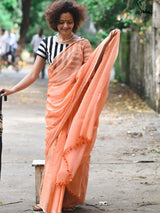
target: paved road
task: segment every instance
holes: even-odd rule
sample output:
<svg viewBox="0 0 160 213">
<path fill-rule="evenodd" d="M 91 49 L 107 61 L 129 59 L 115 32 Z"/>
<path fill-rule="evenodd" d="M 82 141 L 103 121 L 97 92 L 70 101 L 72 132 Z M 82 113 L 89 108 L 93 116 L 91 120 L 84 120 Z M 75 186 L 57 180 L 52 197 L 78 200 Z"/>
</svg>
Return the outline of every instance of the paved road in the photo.
<svg viewBox="0 0 160 213">
<path fill-rule="evenodd" d="M 126 212 L 125 213 L 160 213 L 160 116 L 152 110 L 148 106 L 123 84 L 118 87 L 113 84 L 110 88 L 110 94 L 106 105 L 101 115 L 99 128 L 96 143 L 92 153 L 90 168 L 90 174 L 85 206 L 81 206 L 76 209 L 75 213 L 105 212 L 118 213 Z M 32 212 L 32 207 L 35 203 L 35 196 L 34 169 L 31 162 L 35 159 L 44 159 L 45 122 L 44 118 L 45 114 L 45 106 L 48 78 L 44 79 L 39 79 L 30 87 L 23 91 L 8 97 L 8 101 L 3 104 L 4 129 L 3 136 L 3 157 L 2 178 L 0 184 L 0 213 L 15 213 Z M 14 71 L 3 71 L 0 75 L 0 86 L 12 86 L 22 78 L 31 68 L 27 67 L 18 73 Z"/>
</svg>

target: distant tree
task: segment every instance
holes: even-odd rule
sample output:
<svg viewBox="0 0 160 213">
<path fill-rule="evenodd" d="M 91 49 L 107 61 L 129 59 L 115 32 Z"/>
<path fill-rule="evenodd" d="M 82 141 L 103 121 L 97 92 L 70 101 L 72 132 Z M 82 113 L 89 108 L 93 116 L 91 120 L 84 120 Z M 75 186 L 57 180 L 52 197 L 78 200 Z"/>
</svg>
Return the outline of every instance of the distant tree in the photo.
<svg viewBox="0 0 160 213">
<path fill-rule="evenodd" d="M 53 0 L 42 0 L 36 1 L 38 0 L 32 0 L 31 4 L 30 13 L 30 22 L 29 29 L 27 33 L 27 40 L 30 40 L 33 35 L 33 34 L 37 33 L 38 28 L 43 28 L 44 30 L 44 34 L 46 35 L 50 35 L 52 31 L 50 29 L 48 25 L 45 20 L 45 11 L 47 7 Z"/>
<path fill-rule="evenodd" d="M 105 32 L 104 36 L 111 30 L 115 28 L 123 29 L 128 28 L 132 26 L 136 26 L 140 27 L 144 25 L 151 18 L 152 14 L 152 4 L 153 0 L 125 0 L 127 1 L 121 0 L 118 1 L 114 0 L 75 0 L 78 2 L 87 6 L 89 15 L 95 25 L 97 31 L 102 30 L 99 32 Z M 12 29 L 15 25 L 15 24 L 19 26 L 20 32 L 19 44 L 22 48 L 26 40 L 30 40 L 33 34 L 37 32 L 38 28 L 41 27 L 44 29 L 45 35 L 51 34 L 51 30 L 46 23 L 44 13 L 47 6 L 54 0 L 0 0 L 0 27 Z"/>
<path fill-rule="evenodd" d="M 20 49 L 23 48 L 25 41 L 26 37 L 26 33 L 27 33 L 30 22 L 29 19 L 30 11 L 31 1 L 33 0 L 22 0 L 22 21 L 20 25 L 21 26 L 20 29 L 20 38 L 18 44 L 19 42 L 19 47 Z"/>
<path fill-rule="evenodd" d="M 127 28 L 133 25 L 144 25 L 146 21 L 147 21 L 151 18 L 152 14 L 152 6 L 153 0 L 125 0 L 127 1 L 122 0 L 116 1 L 118 0 L 77 0 L 77 2 L 82 3 L 87 6 L 90 17 L 94 22 L 95 25 L 98 30 L 102 29 L 108 32 L 113 29 L 116 28 L 122 29 Z"/>
<path fill-rule="evenodd" d="M 22 11 L 23 15 L 21 24 L 20 25 L 20 34 L 19 45 L 23 47 L 26 42 L 30 42 L 31 38 L 33 35 L 33 34 L 37 33 L 37 32 L 39 28 L 43 28 L 45 33 L 45 35 L 49 34 L 51 31 L 46 23 L 44 14 L 47 7 L 53 0 L 21 0 L 22 2 Z"/>
</svg>

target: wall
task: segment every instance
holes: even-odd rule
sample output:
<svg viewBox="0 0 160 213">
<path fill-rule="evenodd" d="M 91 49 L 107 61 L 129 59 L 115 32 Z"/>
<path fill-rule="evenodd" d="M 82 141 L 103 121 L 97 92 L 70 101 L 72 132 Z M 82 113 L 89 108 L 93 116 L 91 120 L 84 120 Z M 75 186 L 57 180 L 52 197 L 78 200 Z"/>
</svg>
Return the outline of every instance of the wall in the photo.
<svg viewBox="0 0 160 213">
<path fill-rule="evenodd" d="M 155 110 L 160 113 L 160 20 L 160 6 L 159 2 L 155 0 L 153 4 L 153 11 L 152 26 L 148 27 L 144 33 L 140 33 L 134 29 L 131 33 L 130 42 L 130 70 L 129 79 L 131 88 L 133 88 L 141 97 L 145 99 L 148 104 Z"/>
</svg>

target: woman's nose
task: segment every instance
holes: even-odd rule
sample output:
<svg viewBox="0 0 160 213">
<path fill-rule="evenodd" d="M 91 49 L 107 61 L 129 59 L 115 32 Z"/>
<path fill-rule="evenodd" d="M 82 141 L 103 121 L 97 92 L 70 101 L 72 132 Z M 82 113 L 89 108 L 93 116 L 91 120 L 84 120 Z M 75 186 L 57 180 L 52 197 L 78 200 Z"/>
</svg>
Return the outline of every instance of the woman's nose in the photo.
<svg viewBox="0 0 160 213">
<path fill-rule="evenodd" d="M 67 27 L 68 25 L 66 21 L 64 24 L 64 27 Z"/>
</svg>

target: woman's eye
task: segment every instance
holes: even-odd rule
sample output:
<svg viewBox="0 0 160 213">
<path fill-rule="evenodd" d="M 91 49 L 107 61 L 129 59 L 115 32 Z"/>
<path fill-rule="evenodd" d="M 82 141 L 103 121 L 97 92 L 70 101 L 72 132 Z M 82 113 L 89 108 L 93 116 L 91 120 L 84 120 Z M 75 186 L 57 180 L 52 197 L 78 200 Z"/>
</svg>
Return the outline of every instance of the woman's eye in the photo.
<svg viewBox="0 0 160 213">
<path fill-rule="evenodd" d="M 58 23 L 62 25 L 66 23 L 69 25 L 74 23 L 71 21 L 67 21 L 65 22 L 61 21 Z"/>
</svg>

